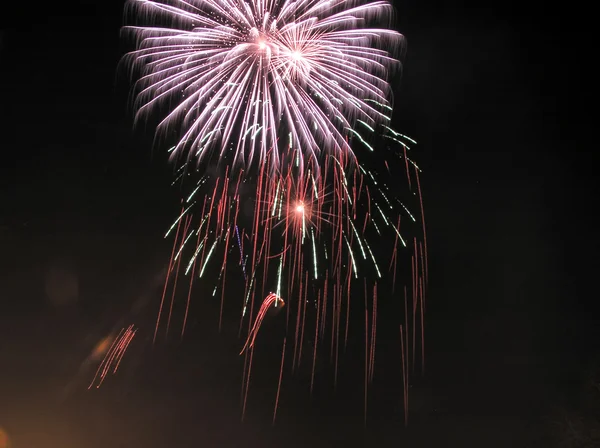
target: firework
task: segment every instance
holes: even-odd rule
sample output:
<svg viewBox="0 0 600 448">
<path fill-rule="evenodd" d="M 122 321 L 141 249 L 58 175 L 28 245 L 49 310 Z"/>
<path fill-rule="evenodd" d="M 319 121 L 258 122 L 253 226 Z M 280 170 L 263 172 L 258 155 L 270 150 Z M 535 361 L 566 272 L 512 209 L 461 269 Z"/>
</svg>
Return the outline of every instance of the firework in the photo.
<svg viewBox="0 0 600 448">
<path fill-rule="evenodd" d="M 389 70 L 399 63 L 384 49 L 397 48 L 403 39 L 396 31 L 368 26 L 374 19 L 391 16 L 391 6 L 383 1 L 364 4 L 357 1 L 340 0 L 326 1 L 304 0 L 297 1 L 175 0 L 150 1 L 130 0 L 129 7 L 145 23 L 150 22 L 153 26 L 125 27 L 137 37 L 137 49 L 127 57 L 142 74 L 136 89 L 137 118 L 141 119 L 152 112 L 169 109 L 157 128 L 162 132 L 181 131 L 172 153 L 175 157 L 184 152 L 200 161 L 210 159 L 213 153 L 220 160 L 227 158 L 234 165 L 246 168 L 255 161 L 257 166 L 268 164 L 272 171 L 286 171 L 294 160 L 301 173 L 310 164 L 314 173 L 322 161 L 320 156 L 324 153 L 347 158 L 353 154 L 348 138 L 360 135 L 356 124 L 369 128 L 390 120 L 390 89 L 386 79 Z"/>
<path fill-rule="evenodd" d="M 121 362 L 129 346 L 137 331 L 132 324 L 128 327 L 120 330 L 116 337 L 113 338 L 109 337 L 102 340 L 94 350 L 93 355 L 94 358 L 104 355 L 88 388 L 89 390 L 93 387 L 100 388 L 100 387 L 109 373 L 116 374 L 119 368 Z"/>
<path fill-rule="evenodd" d="M 261 306 L 256 317 L 255 322 L 252 328 L 249 333 L 248 337 L 245 344 L 240 353 L 241 356 L 247 348 L 253 348 L 256 337 L 267 311 L 271 305 L 278 307 L 283 307 L 285 303 L 282 299 L 275 294 L 271 293 L 266 297 Z"/>
<path fill-rule="evenodd" d="M 213 296 L 220 292 L 219 328 L 222 322 L 229 263 L 241 265 L 244 287 L 240 308 L 240 334 L 245 327 L 244 412 L 257 333 L 268 309 L 286 301 L 286 328 L 293 340 L 291 370 L 301 364 L 304 342 L 310 340 L 314 348 L 311 381 L 312 393 L 317 347 L 330 352 L 337 382 L 340 347 L 346 349 L 351 318 L 350 300 L 356 287 L 365 291 L 365 419 L 367 414 L 368 386 L 373 381 L 377 331 L 378 289 L 399 305 L 398 324 L 402 323 L 400 346 L 403 379 L 419 359 L 424 367 L 424 315 L 427 278 L 427 250 L 419 176 L 420 170 L 409 154 L 414 141 L 390 128 L 391 98 L 387 77 L 398 62 L 388 50 L 400 47 L 402 35 L 376 25 L 393 11 L 385 1 L 366 3 L 342 0 L 253 1 L 218 0 L 130 0 L 128 6 L 144 24 L 124 28 L 136 37 L 137 49 L 126 57 L 140 77 L 135 88 L 138 120 L 160 115 L 157 134 L 172 142 L 171 159 L 180 163 L 176 179 L 185 191 L 181 212 L 167 233 L 174 241 L 155 331 L 155 340 L 163 320 L 168 334 L 172 322 L 175 291 L 181 273 L 190 279 L 181 335 L 186 327 L 193 283 L 216 268 Z M 411 274 L 400 279 L 409 285 L 404 298 L 396 289 L 397 272 L 407 271 Z M 275 409 L 279 398 L 286 346 L 284 341 Z M 396 194 L 403 175 L 406 200 Z M 256 299 L 272 291 L 261 303 Z"/>
</svg>

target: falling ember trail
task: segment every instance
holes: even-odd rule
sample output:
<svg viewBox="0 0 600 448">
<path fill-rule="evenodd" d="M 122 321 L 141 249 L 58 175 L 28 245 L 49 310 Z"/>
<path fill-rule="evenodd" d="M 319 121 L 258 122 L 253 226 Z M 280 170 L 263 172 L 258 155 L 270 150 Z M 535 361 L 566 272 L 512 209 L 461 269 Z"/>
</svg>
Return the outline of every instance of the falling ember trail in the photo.
<svg viewBox="0 0 600 448">
<path fill-rule="evenodd" d="M 267 311 L 271 305 L 280 303 L 280 307 L 286 305 L 282 298 L 271 292 L 265 299 L 262 304 L 258 312 L 253 326 L 249 333 L 245 344 L 240 353 L 240 355 L 244 353 L 248 348 L 253 348 L 256 337 Z"/>
<path fill-rule="evenodd" d="M 247 402 L 247 398 L 250 382 L 252 366 L 253 357 L 254 349 L 253 347 L 250 347 L 250 352 L 248 368 L 248 372 L 247 374 L 245 386 L 243 403 L 241 420 L 243 421 L 245 416 Z"/>
<path fill-rule="evenodd" d="M 320 291 L 317 299 L 316 314 L 316 318 L 314 339 L 313 358 L 312 368 L 311 373 L 310 396 L 312 397 L 314 385 L 314 380 L 315 370 L 317 355 L 317 349 L 319 337 L 319 315 L 321 310 L 320 305 L 320 300 L 321 296 Z"/>
<path fill-rule="evenodd" d="M 424 374 L 425 370 L 425 330 L 424 313 L 423 280 L 422 276 L 419 283 L 420 301 L 420 314 L 421 336 L 421 374 Z"/>
<path fill-rule="evenodd" d="M 376 343 L 377 319 L 377 284 L 375 283 L 373 290 L 373 304 L 371 324 L 371 344 L 370 357 L 369 376 L 369 380 L 372 384 L 373 380 L 375 359 Z"/>
<path fill-rule="evenodd" d="M 408 424 L 408 379 L 406 362 L 408 357 L 405 357 L 404 340 L 404 335 L 403 326 L 404 325 L 400 324 L 401 350 L 402 373 L 403 381 L 403 391 L 404 413 L 404 418 L 405 428 Z"/>
<path fill-rule="evenodd" d="M 281 386 L 283 371 L 285 355 L 286 342 L 286 338 L 284 338 L 282 351 L 281 362 L 280 372 L 277 391 L 275 404 L 273 418 L 273 424 L 275 424 L 279 400 Z"/>
<path fill-rule="evenodd" d="M 189 284 L 185 310 L 181 333 L 181 337 L 183 339 L 187 323 L 188 316 L 192 290 L 193 284 L 194 275 L 196 270 L 196 264 L 197 258 L 195 257 L 192 263 L 192 269 Z M 200 232 L 197 232 L 196 251 L 200 243 Z"/>
<path fill-rule="evenodd" d="M 308 288 L 305 288 L 305 293 L 303 301 L 303 311 L 301 328 L 300 339 L 300 345 L 298 357 L 298 367 L 300 366 L 301 362 L 303 349 L 304 333 L 305 324 L 306 316 L 306 307 L 308 300 L 307 301 L 307 296 Z M 308 274 L 307 277 L 308 279 Z"/>
<path fill-rule="evenodd" d="M 428 274 L 427 251 L 427 245 L 426 226 L 425 222 L 423 201 L 422 196 L 419 175 L 419 171 L 420 170 L 416 169 L 416 177 L 418 188 L 420 206 L 421 216 L 421 220 L 423 236 L 424 252 L 424 263 L 425 279 L 426 285 L 428 282 Z"/>
<path fill-rule="evenodd" d="M 165 336 L 168 336 L 169 330 L 170 328 L 176 291 L 177 291 L 177 284 L 179 276 L 180 265 L 181 261 L 181 257 L 176 256 L 177 260 L 177 264 L 175 270 L 175 276 L 172 294 L 170 303 L 166 329 Z M 192 216 L 187 216 L 185 222 L 184 229 L 181 241 L 181 246 L 182 248 L 186 241 L 186 236 L 190 225 L 192 221 Z"/>
<path fill-rule="evenodd" d="M 168 268 L 166 274 L 165 282 L 162 295 L 157 318 L 156 323 L 155 330 L 153 338 L 153 344 L 155 343 L 160 323 L 164 303 L 169 280 L 173 266 L 176 244 L 178 240 L 179 232 L 181 224 L 181 218 L 178 221 L 175 239 L 170 259 Z M 182 207 L 182 214 L 184 213 L 184 209 Z"/>
<path fill-rule="evenodd" d="M 369 348 L 368 333 L 369 322 L 368 321 L 367 291 L 366 279 L 364 284 L 365 292 L 365 348 L 365 364 L 364 387 L 364 425 L 366 428 L 367 420 L 368 392 L 368 369 L 369 365 L 368 352 Z"/>
<path fill-rule="evenodd" d="M 106 353 L 96 372 L 94 377 L 88 387 L 88 390 L 92 388 L 98 378 L 98 382 L 95 387 L 99 389 L 109 373 L 116 374 L 125 353 L 137 331 L 133 324 L 126 328 L 122 328 Z"/>
</svg>

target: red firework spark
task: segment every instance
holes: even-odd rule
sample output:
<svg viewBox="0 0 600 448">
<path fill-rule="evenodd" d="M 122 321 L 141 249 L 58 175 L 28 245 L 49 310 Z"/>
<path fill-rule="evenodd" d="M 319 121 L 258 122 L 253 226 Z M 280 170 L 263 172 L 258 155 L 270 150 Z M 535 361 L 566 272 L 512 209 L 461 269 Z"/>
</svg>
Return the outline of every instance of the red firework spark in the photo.
<svg viewBox="0 0 600 448">
<path fill-rule="evenodd" d="M 137 331 L 133 324 L 126 328 L 122 328 L 112 342 L 109 348 L 105 352 L 104 358 L 99 365 L 93 378 L 88 387 L 89 390 L 95 385 L 96 389 L 100 387 L 109 373 L 116 374 L 125 353 Z M 95 351 L 101 354 L 109 344 L 111 339 L 107 338 L 100 343 Z"/>
<path fill-rule="evenodd" d="M 273 293 L 270 293 L 264 300 L 259 310 L 254 323 L 248 335 L 246 342 L 241 351 L 240 355 L 244 353 L 248 348 L 252 348 L 261 325 L 267 311 L 271 305 L 282 307 L 286 304 L 280 297 Z"/>
</svg>

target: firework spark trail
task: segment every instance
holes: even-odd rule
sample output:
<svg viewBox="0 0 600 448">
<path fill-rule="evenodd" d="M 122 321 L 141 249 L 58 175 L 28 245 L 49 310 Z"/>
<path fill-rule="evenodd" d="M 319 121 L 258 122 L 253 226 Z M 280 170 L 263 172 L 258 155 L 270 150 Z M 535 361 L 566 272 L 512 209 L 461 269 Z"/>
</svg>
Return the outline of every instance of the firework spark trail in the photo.
<svg viewBox="0 0 600 448">
<path fill-rule="evenodd" d="M 243 422 L 246 410 L 248 390 L 249 390 L 252 364 L 254 351 L 254 347 L 250 347 L 250 352 L 247 371 L 245 378 L 245 383 L 243 380 L 243 396 L 242 413 L 241 418 Z"/>
<path fill-rule="evenodd" d="M 183 338 L 185 331 L 187 323 L 188 316 L 192 290 L 197 258 L 194 256 L 192 263 L 192 269 L 189 284 L 185 310 L 182 327 L 181 336 Z M 198 247 L 200 243 L 200 233 L 201 232 L 197 231 L 197 237 L 196 246 Z"/>
<path fill-rule="evenodd" d="M 334 357 L 335 335 L 337 312 L 338 285 L 334 283 L 333 288 L 332 301 L 331 324 L 331 328 L 330 351 L 329 357 L 332 364 Z"/>
<path fill-rule="evenodd" d="M 423 268 L 425 275 L 426 283 L 428 279 L 427 249 L 427 245 L 426 228 L 424 214 L 424 209 L 419 177 L 419 170 L 415 169 L 418 188 L 419 199 L 421 212 L 421 218 L 423 237 L 424 251 L 422 252 L 424 257 Z"/>
<path fill-rule="evenodd" d="M 107 351 L 101 363 L 100 363 L 92 380 L 88 387 L 89 390 L 95 385 L 96 388 L 100 388 L 109 373 L 116 374 L 125 353 L 137 331 L 133 324 L 126 328 L 122 328 L 114 339 L 110 347 Z"/>
<path fill-rule="evenodd" d="M 237 225 L 235 225 L 236 236 L 240 253 L 240 265 L 242 266 L 243 276 L 244 274 L 244 279 L 247 280 L 247 276 L 246 271 L 244 258 L 243 251 L 242 243 L 240 238 L 239 229 Z"/>
<path fill-rule="evenodd" d="M 419 282 L 420 312 L 421 342 L 421 372 L 424 373 L 425 369 L 425 332 L 424 309 L 424 299 L 423 282 L 423 278 L 421 277 Z"/>
<path fill-rule="evenodd" d="M 401 351 L 402 377 L 403 381 L 403 394 L 404 416 L 404 422 L 406 427 L 408 424 L 408 368 L 406 364 L 407 358 L 405 361 L 405 353 L 404 336 L 403 325 L 400 323 Z"/>
<path fill-rule="evenodd" d="M 364 424 L 366 427 L 367 419 L 368 397 L 368 349 L 369 345 L 368 334 L 369 325 L 368 312 L 367 297 L 367 293 L 366 278 L 364 282 L 365 296 L 364 300 L 365 322 L 365 361 L 364 384 Z"/>
<path fill-rule="evenodd" d="M 179 256 L 187 240 L 186 236 L 192 221 L 193 215 L 186 216 L 183 233 L 181 241 L 182 241 L 180 250 L 178 252 L 176 258 L 177 264 L 175 270 L 175 276 L 172 294 L 171 297 L 168 316 L 166 328 L 166 336 L 168 336 L 169 331 L 171 323 L 174 302 L 175 300 L 175 295 L 177 288 L 177 284 L 179 277 L 179 270 L 181 262 L 182 257 Z"/>
<path fill-rule="evenodd" d="M 182 213 L 177 221 L 177 227 L 175 239 L 168 267 L 166 274 L 165 282 L 162 295 L 157 319 L 153 339 L 153 344 L 155 343 L 160 323 L 166 293 L 168 285 L 171 272 L 173 265 L 176 246 L 178 239 L 181 222 L 181 217 L 184 215 L 185 211 L 182 207 Z M 167 236 L 170 231 L 167 232 Z"/>
<path fill-rule="evenodd" d="M 303 293 L 303 286 L 305 286 L 305 283 L 300 282 L 299 288 L 299 292 L 298 307 L 296 315 L 295 337 L 294 344 L 294 350 L 292 370 L 296 369 L 295 368 L 297 356 L 298 339 L 301 317 L 301 309 Z"/>
<path fill-rule="evenodd" d="M 312 396 L 314 384 L 315 367 L 316 365 L 318 340 L 319 320 L 319 315 L 321 310 L 320 306 L 321 296 L 321 292 L 319 291 L 317 300 L 316 313 L 317 313 L 316 320 L 314 340 L 313 357 L 313 361 L 311 373 L 310 395 Z"/>
<path fill-rule="evenodd" d="M 340 284 L 338 289 L 337 306 L 336 315 L 337 313 L 335 330 L 336 330 L 335 356 L 334 373 L 334 390 L 337 386 L 338 370 L 339 352 L 340 330 L 341 315 L 342 297 L 342 285 Z"/>
<path fill-rule="evenodd" d="M 416 362 L 416 334 L 417 316 L 418 294 L 418 274 L 416 266 L 417 266 L 415 255 L 416 253 L 416 247 L 414 247 L 414 252 L 411 256 L 412 278 L 412 308 L 411 312 L 412 318 L 412 367 L 413 373 L 414 373 Z"/>
<path fill-rule="evenodd" d="M 284 362 L 285 356 L 286 338 L 284 337 L 283 345 L 282 349 L 281 364 L 278 384 L 275 404 L 274 409 L 273 420 L 273 424 L 275 423 L 277 412 L 282 381 L 283 373 Z"/>
<path fill-rule="evenodd" d="M 253 348 L 256 337 L 267 311 L 271 307 L 269 306 L 280 303 L 280 306 L 284 306 L 285 302 L 280 297 L 273 293 L 270 293 L 264 300 L 257 315 L 253 326 L 249 334 L 245 344 L 241 350 L 240 355 L 244 353 L 248 348 Z"/>
<path fill-rule="evenodd" d="M 304 297 L 302 301 L 303 303 L 302 320 L 300 338 L 300 344 L 298 358 L 298 366 L 300 366 L 302 357 L 303 347 L 304 335 L 306 316 L 307 311 L 306 309 L 308 301 L 307 297 L 308 289 L 309 288 L 305 288 L 305 292 Z M 306 284 L 308 281 L 308 274 L 306 278 Z"/>
<path fill-rule="evenodd" d="M 371 345 L 370 349 L 369 372 L 369 380 L 372 384 L 373 381 L 374 373 L 375 358 L 376 342 L 377 320 L 377 283 L 374 284 L 373 291 L 373 297 L 372 313 L 371 322 Z"/>
<path fill-rule="evenodd" d="M 344 341 L 344 353 L 346 350 L 348 340 L 348 336 L 350 320 L 350 310 L 351 294 L 350 296 L 352 275 L 351 275 L 353 264 L 352 259 L 349 260 L 350 266 L 348 270 L 347 277 L 347 293 L 346 298 L 347 296 L 346 303 L 346 321 Z"/>
<path fill-rule="evenodd" d="M 223 277 L 222 284 L 221 299 L 219 317 L 219 330 L 220 332 L 222 327 L 223 311 L 225 294 L 226 276 L 227 270 L 226 272 L 227 260 L 227 251 L 225 251 L 223 262 L 221 269 L 222 277 Z M 228 230 L 225 237 L 225 247 L 229 247 L 229 239 L 230 233 Z M 229 212 L 232 210 L 229 207 L 228 212 L 228 219 L 229 217 Z"/>
</svg>

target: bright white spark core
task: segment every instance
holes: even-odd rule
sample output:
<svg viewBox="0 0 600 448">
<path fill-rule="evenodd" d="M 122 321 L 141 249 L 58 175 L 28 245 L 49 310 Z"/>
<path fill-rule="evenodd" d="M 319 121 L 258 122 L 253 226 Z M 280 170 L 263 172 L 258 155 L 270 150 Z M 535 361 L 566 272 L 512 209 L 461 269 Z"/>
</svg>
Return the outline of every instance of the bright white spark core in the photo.
<svg viewBox="0 0 600 448">
<path fill-rule="evenodd" d="M 187 152 L 202 161 L 214 155 L 245 168 L 254 162 L 262 165 L 270 152 L 270 168 L 282 171 L 295 163 L 302 174 L 307 163 L 318 169 L 318 158 L 324 152 L 339 157 L 341 152 L 354 159 L 349 143 L 356 120 L 371 126 L 389 121 L 391 93 L 387 79 L 389 70 L 399 63 L 388 50 L 398 48 L 404 38 L 396 31 L 370 26 L 392 15 L 392 7 L 387 1 L 333 0 L 129 0 L 128 4 L 137 18 L 150 25 L 125 27 L 137 37 L 137 49 L 127 56 L 142 73 L 137 85 L 137 119 L 155 110 L 169 110 L 158 126 L 157 132 L 180 130 L 179 140 L 171 155 Z M 277 136 L 288 134 L 295 147 L 287 147 Z"/>
</svg>

